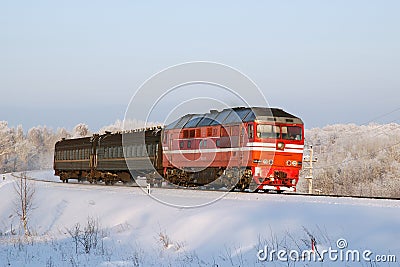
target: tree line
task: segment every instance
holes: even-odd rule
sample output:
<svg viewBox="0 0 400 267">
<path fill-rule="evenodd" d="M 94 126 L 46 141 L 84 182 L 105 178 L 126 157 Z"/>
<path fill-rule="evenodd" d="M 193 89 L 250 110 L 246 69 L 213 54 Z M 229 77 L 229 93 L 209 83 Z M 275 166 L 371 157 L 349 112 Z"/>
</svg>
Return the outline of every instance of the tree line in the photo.
<svg viewBox="0 0 400 267">
<path fill-rule="evenodd" d="M 321 128 L 315 128 L 306 131 L 306 147 L 313 146 L 314 156 L 317 157 L 317 162 L 313 164 L 314 177 L 313 184 L 314 189 L 324 194 L 368 196 L 400 197 L 400 125 L 395 123 L 389 124 L 371 124 L 367 125 L 341 124 L 331 125 Z M 307 192 L 306 183 L 303 178 L 300 188 L 301 191 Z M 302 174 L 303 177 L 307 175 L 308 170 L 303 169 Z"/>
<path fill-rule="evenodd" d="M 388 124 L 373 124 L 365 125 L 343 124 L 330 125 L 325 127 L 306 130 L 305 134 L 306 148 L 312 144 L 314 151 L 314 156 L 318 158 L 318 162 L 314 163 L 314 190 L 325 194 L 375 196 L 400 197 L 400 125 L 395 123 Z M 45 169 L 52 169 L 54 148 L 55 143 L 63 138 L 67 138 L 87 136 L 92 134 L 87 125 L 82 123 L 75 126 L 71 131 L 61 128 L 54 130 L 45 126 L 34 127 L 25 132 L 21 125 L 14 127 L 9 127 L 7 121 L 0 121 L 0 172 L 10 172 Z M 120 131 L 123 127 L 123 122 L 118 120 L 113 124 L 104 127 L 98 132 L 111 131 Z M 304 178 L 308 171 L 304 169 L 301 173 L 299 191 L 307 192 L 307 185 Z M 143 127 L 144 123 L 140 121 L 131 121 L 125 124 L 133 129 Z M 146 126 L 157 124 L 153 123 Z"/>
</svg>

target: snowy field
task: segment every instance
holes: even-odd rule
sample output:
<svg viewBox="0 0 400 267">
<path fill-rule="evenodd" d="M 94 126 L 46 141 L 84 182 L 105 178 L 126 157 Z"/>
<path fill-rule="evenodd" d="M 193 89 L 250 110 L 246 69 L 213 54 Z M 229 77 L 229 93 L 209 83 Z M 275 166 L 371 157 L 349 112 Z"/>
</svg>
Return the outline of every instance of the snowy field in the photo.
<svg viewBox="0 0 400 267">
<path fill-rule="evenodd" d="M 64 185 L 49 171 L 27 173 L 36 179 L 56 182 L 32 181 L 35 191 L 34 204 L 29 223 L 32 237 L 24 238 L 18 218 L 15 213 L 15 178 L 8 173 L 5 180 L 0 179 L 0 266 L 400 266 L 400 202 L 392 200 L 374 200 L 343 198 L 309 197 L 290 195 L 237 193 L 205 192 L 186 190 L 153 188 L 150 197 L 138 187 L 108 186 L 69 183 Z M 316 253 L 324 261 L 309 260 L 302 256 L 302 252 L 312 249 L 312 238 L 316 241 Z M 94 238 L 89 249 L 84 243 L 87 224 L 94 226 Z M 186 206 L 200 206 L 189 208 L 175 207 L 175 205 Z M 76 236 L 71 234 L 78 229 Z"/>
</svg>

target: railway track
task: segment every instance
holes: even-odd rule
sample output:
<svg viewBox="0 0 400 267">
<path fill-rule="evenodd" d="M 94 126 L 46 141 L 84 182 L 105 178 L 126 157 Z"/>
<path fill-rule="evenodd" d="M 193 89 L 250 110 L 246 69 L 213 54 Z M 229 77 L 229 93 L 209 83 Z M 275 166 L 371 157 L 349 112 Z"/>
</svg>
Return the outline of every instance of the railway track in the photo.
<svg viewBox="0 0 400 267">
<path fill-rule="evenodd" d="M 366 196 L 348 195 L 349 196 L 342 195 L 320 194 L 313 194 L 297 192 L 289 192 L 287 193 L 283 193 L 280 195 L 291 196 L 317 197 L 338 198 L 342 198 L 365 199 L 388 200 L 400 200 L 400 198 L 392 198 L 377 196 L 370 197 Z M 90 186 L 101 187 L 133 187 L 146 189 L 145 186 L 141 186 L 136 183 L 130 184 L 116 184 L 112 186 L 102 183 L 92 184 L 85 182 L 70 182 L 69 184 Z M 37 182 L 47 183 L 62 184 L 62 183 L 57 181 L 51 180 L 45 180 L 38 178 L 32 177 L 27 175 L 25 179 Z M 180 187 L 175 187 L 171 186 L 169 187 L 162 187 L 159 189 L 164 189 L 169 190 L 167 189 L 196 190 L 194 189 L 187 189 Z M 259 191 L 257 192 L 253 192 L 245 191 L 244 193 L 270 194 L 278 194 L 274 192 L 263 192 Z M 11 175 L 15 178 L 20 179 L 21 175 L 13 173 Z M 212 192 L 219 191 L 221 190 L 201 189 L 201 191 L 208 191 Z M 236 192 L 240 191 L 233 191 Z"/>
</svg>

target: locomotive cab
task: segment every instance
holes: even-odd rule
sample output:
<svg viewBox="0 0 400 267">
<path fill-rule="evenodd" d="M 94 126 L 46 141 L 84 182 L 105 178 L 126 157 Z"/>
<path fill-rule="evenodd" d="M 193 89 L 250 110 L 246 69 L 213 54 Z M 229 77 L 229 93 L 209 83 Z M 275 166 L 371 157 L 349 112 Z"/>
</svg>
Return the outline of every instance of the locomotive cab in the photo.
<svg viewBox="0 0 400 267">
<path fill-rule="evenodd" d="M 286 191 L 295 191 L 299 176 L 299 172 L 302 166 L 302 158 L 304 146 L 304 130 L 302 121 L 297 118 L 291 118 L 289 114 L 281 114 L 273 117 L 273 121 L 269 120 L 255 120 L 252 127 L 254 130 L 253 134 L 254 138 L 248 143 L 252 148 L 252 170 L 254 182 L 258 185 L 258 189 L 269 191 L 270 190 L 275 190 L 279 192 Z"/>
</svg>

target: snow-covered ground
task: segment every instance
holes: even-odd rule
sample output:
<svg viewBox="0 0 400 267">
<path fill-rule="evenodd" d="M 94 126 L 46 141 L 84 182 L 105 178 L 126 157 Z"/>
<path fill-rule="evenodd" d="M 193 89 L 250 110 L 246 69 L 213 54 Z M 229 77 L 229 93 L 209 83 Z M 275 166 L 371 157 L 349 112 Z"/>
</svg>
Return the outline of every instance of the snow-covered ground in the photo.
<svg viewBox="0 0 400 267">
<path fill-rule="evenodd" d="M 19 220 L 15 213 L 15 201 L 14 178 L 8 173 L 5 180 L 0 179 L 0 266 L 270 266 L 400 266 L 400 202 L 393 200 L 374 200 L 343 198 L 310 197 L 290 195 L 238 193 L 204 192 L 186 190 L 153 188 L 150 197 L 141 188 L 117 186 L 98 186 L 86 184 L 61 184 L 51 171 L 29 172 L 28 176 L 43 180 L 53 180 L 59 183 L 31 182 L 36 190 L 34 204 L 29 223 L 33 236 L 27 239 L 19 235 Z M 89 221 L 97 224 L 97 246 L 86 253 L 83 245 L 75 242 L 70 233 L 78 224 L 82 233 Z M 295 249 L 300 253 L 311 248 L 312 236 L 316 239 L 318 253 L 327 250 L 323 262 L 311 262 L 296 256 Z M 375 260 L 377 256 L 395 256 L 397 263 L 367 262 L 363 257 L 364 251 L 371 251 L 367 258 Z M 345 255 L 350 250 L 360 251 L 360 262 L 346 261 Z M 266 247 L 268 256 L 272 250 L 277 250 L 270 260 L 262 261 Z M 339 250 L 337 242 L 340 238 L 345 240 L 348 245 Z M 329 249 L 338 251 L 338 259 L 328 257 Z M 277 252 L 283 249 L 287 252 L 287 263 L 283 252 L 279 258 Z M 193 208 L 177 208 L 175 204 L 186 206 L 201 205 Z M 15 233 L 11 234 L 11 227 Z"/>
</svg>

